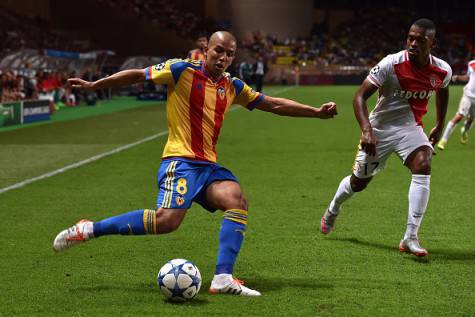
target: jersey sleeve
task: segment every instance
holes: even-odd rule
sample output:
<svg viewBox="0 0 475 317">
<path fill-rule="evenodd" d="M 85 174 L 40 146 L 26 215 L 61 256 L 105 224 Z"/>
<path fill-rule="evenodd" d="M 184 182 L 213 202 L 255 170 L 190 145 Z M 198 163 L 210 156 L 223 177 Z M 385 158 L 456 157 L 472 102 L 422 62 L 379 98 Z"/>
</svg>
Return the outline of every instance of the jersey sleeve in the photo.
<svg viewBox="0 0 475 317">
<path fill-rule="evenodd" d="M 257 92 L 241 80 L 234 77 L 232 81 L 235 89 L 235 98 L 234 102 L 243 106 L 249 110 L 253 110 L 256 107 L 261 103 L 265 96 L 263 93 Z"/>
<path fill-rule="evenodd" d="M 368 80 L 373 84 L 379 88 L 384 85 L 384 84 L 390 77 L 390 73 L 393 68 L 392 55 L 389 55 L 384 58 L 375 66 L 371 69 L 367 77 Z"/>
<path fill-rule="evenodd" d="M 470 76 L 471 74 L 475 72 L 475 61 L 470 61 L 472 62 L 469 62 L 467 66 L 468 66 L 467 69 L 466 75 Z"/>
<path fill-rule="evenodd" d="M 451 81 L 452 77 L 452 70 L 451 68 L 447 63 L 446 68 L 447 73 L 443 81 L 442 88 L 444 88 L 448 87 Z"/>
<path fill-rule="evenodd" d="M 171 68 L 171 62 L 169 59 L 168 61 L 151 66 L 145 68 L 145 74 L 146 80 L 152 80 L 156 84 L 160 85 L 164 85 L 173 84 L 174 82 L 173 74 Z"/>
</svg>

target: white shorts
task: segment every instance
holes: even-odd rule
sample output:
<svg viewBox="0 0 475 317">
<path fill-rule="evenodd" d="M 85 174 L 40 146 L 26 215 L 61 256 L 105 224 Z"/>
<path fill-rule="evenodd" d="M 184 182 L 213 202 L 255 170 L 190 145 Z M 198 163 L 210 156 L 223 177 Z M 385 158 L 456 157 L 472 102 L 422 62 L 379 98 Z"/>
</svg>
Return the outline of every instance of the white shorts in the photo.
<svg viewBox="0 0 475 317">
<path fill-rule="evenodd" d="M 464 94 L 461 99 L 459 104 L 458 113 L 463 116 L 467 116 L 469 115 L 473 118 L 475 115 L 475 100 L 474 98 L 470 98 L 468 97 Z"/>
<path fill-rule="evenodd" d="M 421 126 L 404 126 L 400 127 L 393 127 L 384 129 L 384 130 L 373 128 L 373 131 L 378 143 L 376 145 L 376 156 L 370 156 L 358 146 L 358 150 L 353 167 L 353 174 L 359 178 L 368 178 L 375 175 L 384 168 L 387 160 L 392 153 L 396 153 L 403 163 L 413 151 L 422 146 L 432 147 L 428 139 Z"/>
</svg>

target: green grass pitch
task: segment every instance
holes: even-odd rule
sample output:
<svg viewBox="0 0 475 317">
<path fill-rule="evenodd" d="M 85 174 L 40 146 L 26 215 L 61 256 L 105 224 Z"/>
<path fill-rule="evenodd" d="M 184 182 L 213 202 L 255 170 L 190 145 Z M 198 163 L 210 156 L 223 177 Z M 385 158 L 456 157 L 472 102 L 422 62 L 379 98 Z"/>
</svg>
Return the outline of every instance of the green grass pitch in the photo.
<svg viewBox="0 0 475 317">
<path fill-rule="evenodd" d="M 167 235 L 134 237 L 112 236 L 97 239 L 59 254 L 52 252 L 52 241 L 59 231 L 83 218 L 97 220 L 127 211 L 154 206 L 157 192 L 156 173 L 166 136 L 55 176 L 0 195 L 0 250 L 0 316 L 384 316 L 475 316 L 475 223 L 473 182 L 475 162 L 475 137 L 466 145 L 460 145 L 458 128 L 454 133 L 445 151 L 434 157 L 430 201 L 420 233 L 422 243 L 431 253 L 425 260 L 399 253 L 397 246 L 405 230 L 410 173 L 394 155 L 384 171 L 376 177 L 369 187 L 346 204 L 332 234 L 323 237 L 318 231 L 320 218 L 342 178 L 350 173 L 359 133 L 352 107 L 353 86 L 320 86 L 295 88 L 269 87 L 266 92 L 316 105 L 329 100 L 337 102 L 340 114 L 333 120 L 287 118 L 256 111 L 238 109 L 227 114 L 218 149 L 219 162 L 234 172 L 239 179 L 250 202 L 250 219 L 245 241 L 235 269 L 235 275 L 264 294 L 259 298 L 208 295 L 207 291 L 213 274 L 221 215 L 208 213 L 198 206 L 192 207 L 179 231 Z M 166 130 L 164 104 L 101 112 L 94 116 L 0 132 L 0 189 L 8 186 Z M 165 302 L 156 284 L 156 275 L 163 264 L 173 258 L 186 258 L 196 263 L 203 276 L 202 290 L 194 300 L 183 305 Z M 455 113 L 462 90 L 462 86 L 453 86 L 451 92 L 448 120 Z M 436 109 L 432 99 L 428 115 L 424 119 L 426 131 L 433 126 Z"/>
</svg>

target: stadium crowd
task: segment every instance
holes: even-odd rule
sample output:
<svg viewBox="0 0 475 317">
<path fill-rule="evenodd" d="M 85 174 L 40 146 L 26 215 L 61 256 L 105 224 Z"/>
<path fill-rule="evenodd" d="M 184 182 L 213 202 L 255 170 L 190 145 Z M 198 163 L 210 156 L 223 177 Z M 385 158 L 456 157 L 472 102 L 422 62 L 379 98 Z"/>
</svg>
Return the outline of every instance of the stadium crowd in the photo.
<svg viewBox="0 0 475 317">
<path fill-rule="evenodd" d="M 243 41 L 242 46 L 252 54 L 265 56 L 270 63 L 277 63 L 279 57 L 289 57 L 288 61 L 294 59 L 300 63 L 312 63 L 319 66 L 338 65 L 366 66 L 371 67 L 389 52 L 396 52 L 405 46 L 404 40 L 408 25 L 417 18 L 415 14 L 409 15 L 396 8 L 387 8 L 383 10 L 379 9 L 367 9 L 357 10 L 352 18 L 342 23 L 333 31 L 329 32 L 327 25 L 323 23 L 315 25 L 311 36 L 306 37 L 279 39 L 274 35 L 270 34 L 265 35 L 260 32 L 254 32 L 252 38 Z M 433 54 L 445 60 L 457 70 L 462 70 L 466 65 L 466 61 L 474 47 L 471 39 L 441 32 L 437 34 L 437 43 Z"/>
<path fill-rule="evenodd" d="M 67 79 L 78 76 L 76 72 L 68 72 L 64 70 L 55 70 L 49 71 L 32 69 L 27 63 L 19 70 L 6 70 L 0 73 L 0 103 L 29 99 L 46 99 L 51 101 L 55 104 L 61 105 L 74 106 L 80 102 L 85 100 L 89 97 L 72 88 L 67 85 Z M 82 71 L 79 76 L 86 80 L 98 80 L 106 75 L 99 71 L 89 68 Z M 107 93 L 102 91 L 98 91 L 94 98 L 102 99 L 107 98 Z"/>
<path fill-rule="evenodd" d="M 0 57 L 10 52 L 22 49 L 41 49 L 45 48 L 75 51 L 79 49 L 73 42 L 55 31 L 47 21 L 39 17 L 32 18 L 24 15 L 21 15 L 12 10 L 0 7 L 0 28 L 3 32 L 0 32 Z"/>
<path fill-rule="evenodd" d="M 171 0 L 99 0 L 110 8 L 119 9 L 124 12 L 134 15 L 141 20 L 147 20 L 164 28 L 175 31 L 180 36 L 190 39 L 194 39 L 201 34 L 211 34 L 220 27 L 215 19 L 208 17 L 199 16 L 189 11 L 184 8 L 180 8 L 175 1 Z"/>
<path fill-rule="evenodd" d="M 352 18 L 342 23 L 330 31 L 328 25 L 325 21 L 315 25 L 311 35 L 307 37 L 289 38 L 283 39 L 271 34 L 264 34 L 258 31 L 254 32 L 251 38 L 241 40 L 239 57 L 235 65 L 235 73 L 245 77 L 255 70 L 257 61 L 262 58 L 266 64 L 286 64 L 295 67 L 299 65 L 314 65 L 322 69 L 333 65 L 354 66 L 365 69 L 372 66 L 389 52 L 395 52 L 404 47 L 404 40 L 407 27 L 417 16 L 402 12 L 401 9 L 385 8 L 384 11 L 373 9 L 356 10 Z M 187 11 L 171 0 L 98 0 L 103 6 L 153 22 L 161 27 L 173 30 L 183 37 L 193 39 L 222 27 L 214 19 L 202 17 Z M 66 79 L 73 74 L 60 70 L 34 70 L 26 65 L 14 70 L 1 68 L 0 98 L 2 102 L 48 95 L 56 101 L 61 101 L 67 104 L 74 104 L 82 97 L 65 86 Z M 0 7 L 0 27 L 5 31 L 0 33 L 0 58 L 11 52 L 26 48 L 31 49 L 59 49 L 65 51 L 78 51 L 73 42 L 61 36 L 45 21 L 40 18 L 31 18 Z M 465 70 L 467 60 L 474 48 L 472 39 L 440 31 L 437 35 L 437 47 L 433 50 L 435 55 L 449 62 L 457 74 Z M 83 68 L 81 77 L 91 79 L 102 74 Z"/>
</svg>

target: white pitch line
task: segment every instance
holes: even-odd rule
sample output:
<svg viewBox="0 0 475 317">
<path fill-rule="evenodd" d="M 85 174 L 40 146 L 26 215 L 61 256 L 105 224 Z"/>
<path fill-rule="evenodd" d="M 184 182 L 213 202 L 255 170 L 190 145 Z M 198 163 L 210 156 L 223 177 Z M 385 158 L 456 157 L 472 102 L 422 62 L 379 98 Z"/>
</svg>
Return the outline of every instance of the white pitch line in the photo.
<svg viewBox="0 0 475 317">
<path fill-rule="evenodd" d="M 37 181 L 45 179 L 67 171 L 90 163 L 111 155 L 118 153 L 133 147 L 152 140 L 156 139 L 160 137 L 168 134 L 168 130 L 162 131 L 156 134 L 137 141 L 135 142 L 124 145 L 107 152 L 102 153 L 91 157 L 66 166 L 58 169 L 20 182 L 0 189 L 0 194 L 7 192 L 11 190 L 20 188 Z M 276 91 L 277 92 L 272 93 L 275 95 L 283 93 L 295 87 L 287 87 Z M 228 111 L 233 111 L 241 107 L 234 107 Z"/>
</svg>

